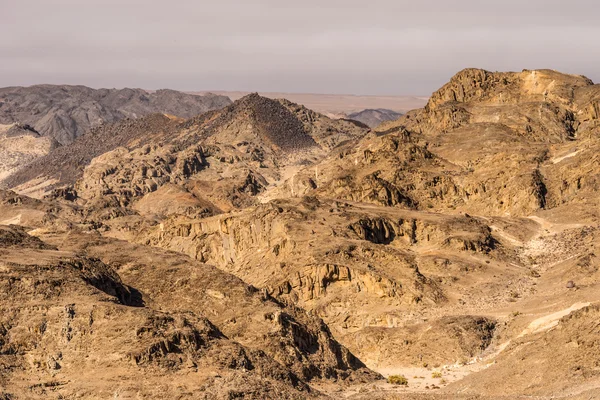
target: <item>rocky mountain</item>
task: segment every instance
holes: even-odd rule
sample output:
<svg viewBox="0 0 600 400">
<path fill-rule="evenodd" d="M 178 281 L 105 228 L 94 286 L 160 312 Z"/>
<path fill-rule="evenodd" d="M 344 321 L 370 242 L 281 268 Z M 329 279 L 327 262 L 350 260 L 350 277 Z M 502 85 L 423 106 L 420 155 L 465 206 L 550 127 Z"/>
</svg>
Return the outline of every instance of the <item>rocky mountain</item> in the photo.
<svg viewBox="0 0 600 400">
<path fill-rule="evenodd" d="M 371 129 L 357 121 L 332 119 L 286 100 L 274 100 L 251 94 L 226 107 L 186 119 L 156 115 L 105 125 L 33 162 L 31 172 L 14 174 L 5 180 L 13 190 L 0 191 L 0 396 L 6 398 L 264 398 L 433 399 L 596 399 L 600 390 L 597 365 L 600 249 L 599 220 L 600 87 L 584 77 L 543 70 L 503 73 L 467 68 L 434 93 L 426 106 Z M 25 136 L 23 125 L 5 137 Z"/>
<path fill-rule="evenodd" d="M 38 190 L 43 194 L 57 186 L 73 183 L 81 176 L 86 165 L 90 163 L 93 158 L 120 147 L 132 149 L 139 146 L 154 142 L 174 132 L 176 127 L 183 120 L 162 114 L 151 114 L 137 119 L 127 118 L 116 123 L 102 125 L 92 129 L 86 134 L 76 139 L 73 143 L 62 146 L 55 146 L 52 151 L 40 154 L 27 163 L 23 160 L 19 161 L 11 173 L 7 173 L 5 179 L 0 181 L 0 185 L 7 187 L 16 187 L 23 185 L 22 192 L 33 194 Z M 33 192 L 27 190 L 32 187 Z"/>
<path fill-rule="evenodd" d="M 372 128 L 374 128 L 384 122 L 396 120 L 401 117 L 402 114 L 392 110 L 386 109 L 366 109 L 361 111 L 349 114 L 347 118 L 361 122 Z"/>
<path fill-rule="evenodd" d="M 320 159 L 341 142 L 363 136 L 368 131 L 365 127 L 350 121 L 334 120 L 290 102 L 267 99 L 254 94 L 240 99 L 230 106 L 184 121 L 159 115 L 153 115 L 136 120 L 128 120 L 98 128 L 47 156 L 39 159 L 29 167 L 7 178 L 4 185 L 18 188 L 20 192 L 42 196 L 48 194 L 59 185 L 72 184 L 85 173 L 85 178 L 77 185 L 81 198 L 106 200 L 107 193 L 120 198 L 119 203 L 130 202 L 156 190 L 167 183 L 184 184 L 185 191 L 211 203 L 213 209 L 229 210 L 234 205 L 247 205 L 258 201 L 255 196 L 297 168 Z M 131 191 L 134 175 L 135 189 Z"/>
<path fill-rule="evenodd" d="M 303 105 L 310 109 L 333 118 L 345 117 L 349 114 L 358 112 L 368 109 L 375 109 L 395 110 L 402 113 L 418 108 L 422 108 L 427 102 L 429 96 L 397 96 L 375 95 L 324 94 L 312 93 L 267 92 L 266 92 L 259 92 L 260 96 L 275 99 L 280 99 L 284 98 L 295 103 Z M 234 101 L 252 93 L 241 91 L 213 91 L 212 93 L 226 96 Z M 194 94 L 205 94 L 211 92 L 190 92 Z"/>
<path fill-rule="evenodd" d="M 161 90 L 150 92 L 140 89 L 94 89 L 83 86 L 53 85 L 36 85 L 27 87 L 14 87 L 0 88 L 0 124 L 11 124 L 15 123 L 26 124 L 32 127 L 43 136 L 51 137 L 63 145 L 71 143 L 90 129 L 106 123 L 113 123 L 126 118 L 134 119 L 153 113 L 163 113 L 185 118 L 189 118 L 207 111 L 224 107 L 232 102 L 227 97 L 213 94 L 195 95 L 169 90 Z"/>
<path fill-rule="evenodd" d="M 492 73 L 480 70 L 465 70 L 456 75 L 450 82 L 434 94 L 425 108 L 408 113 L 397 121 L 385 123 L 376 129 L 377 133 L 364 138 L 358 143 L 332 155 L 318 166 L 306 167 L 295 179 L 295 183 L 312 174 L 317 167 L 322 185 L 307 191 L 297 187 L 287 187 L 288 193 L 314 194 L 384 205 L 443 212 L 456 211 L 499 216 L 524 216 L 574 200 L 582 190 L 595 190 L 595 177 L 582 175 L 582 171 L 590 171 L 590 166 L 570 171 L 575 175 L 567 179 L 563 166 L 568 162 L 590 162 L 590 158 L 570 158 L 596 146 L 593 136 L 597 126 L 597 98 L 599 87 L 583 77 L 559 74 L 553 71 L 525 71 L 521 73 Z M 590 183 L 575 189 L 577 179 L 585 180 Z M 349 164 L 344 158 L 355 160 Z"/>
</svg>

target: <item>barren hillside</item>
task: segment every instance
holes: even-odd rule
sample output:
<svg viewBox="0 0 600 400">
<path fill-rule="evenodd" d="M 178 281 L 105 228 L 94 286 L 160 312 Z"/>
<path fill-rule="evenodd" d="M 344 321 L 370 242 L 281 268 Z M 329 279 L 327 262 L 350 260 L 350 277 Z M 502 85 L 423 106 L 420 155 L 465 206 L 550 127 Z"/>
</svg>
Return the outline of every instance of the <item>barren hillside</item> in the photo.
<svg viewBox="0 0 600 400">
<path fill-rule="evenodd" d="M 225 107 L 185 119 L 155 115 L 101 127 L 67 145 L 60 159 L 46 156 L 30 172 L 13 175 L 9 189 L 0 194 L 0 398 L 103 398 L 306 399 L 590 399 L 600 398 L 598 308 L 600 304 L 599 213 L 600 87 L 584 77 L 545 70 L 500 73 L 468 68 L 459 72 L 420 108 L 371 129 L 356 121 L 330 118 L 297 103 L 250 94 Z"/>
<path fill-rule="evenodd" d="M 185 118 L 189 118 L 206 111 L 221 108 L 232 102 L 226 97 L 208 93 L 202 96 L 188 94 L 171 90 L 159 90 L 151 93 L 140 89 L 94 89 L 83 86 L 55 85 L 36 85 L 27 87 L 9 87 L 0 89 L 0 124 L 20 123 L 29 125 L 36 129 L 41 135 L 53 138 L 63 145 L 70 143 L 90 129 L 105 123 L 113 123 L 125 118 L 137 118 L 153 113 L 163 113 Z"/>
</svg>

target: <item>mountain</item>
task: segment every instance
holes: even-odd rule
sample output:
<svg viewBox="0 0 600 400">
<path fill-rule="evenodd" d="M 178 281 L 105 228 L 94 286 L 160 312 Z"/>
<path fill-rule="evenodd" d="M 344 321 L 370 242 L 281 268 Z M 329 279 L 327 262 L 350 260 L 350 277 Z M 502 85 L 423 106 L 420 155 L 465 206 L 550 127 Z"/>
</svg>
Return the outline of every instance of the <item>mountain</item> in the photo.
<svg viewBox="0 0 600 400">
<path fill-rule="evenodd" d="M 126 118 L 113 124 L 104 124 L 94 128 L 68 145 L 61 146 L 57 144 L 52 150 L 42 153 L 26 162 L 22 160 L 14 165 L 13 172 L 0 181 L 3 186 L 16 187 L 23 185 L 31 187 L 35 190 L 50 191 L 56 186 L 75 182 L 82 174 L 85 167 L 90 163 L 93 158 L 120 147 L 133 148 L 153 142 L 174 132 L 175 128 L 183 120 L 162 114 L 151 114 L 146 116 L 135 119 Z M 24 186 L 21 191 L 31 194 Z M 46 137 L 41 137 L 47 140 L 53 140 Z"/>
<path fill-rule="evenodd" d="M 32 127 L 43 136 L 51 137 L 63 145 L 70 143 L 90 129 L 106 123 L 112 123 L 127 118 L 137 118 L 153 113 L 163 113 L 188 118 L 210 110 L 221 108 L 231 103 L 228 97 L 211 94 L 194 95 L 172 90 L 161 90 L 150 92 L 140 89 L 94 89 L 83 86 L 53 85 L 35 85 L 27 87 L 14 87 L 0 88 L 0 124 L 11 124 L 15 123 L 26 124 Z"/>
<path fill-rule="evenodd" d="M 173 393 L 184 391 L 194 398 L 227 398 L 241 392 L 250 398 L 285 399 L 320 398 L 319 392 L 305 383 L 312 380 L 335 379 L 370 382 L 379 378 L 336 341 L 322 321 L 298 308 L 284 305 L 230 274 L 175 253 L 133 244 L 95 234 L 71 224 L 82 220 L 73 205 L 28 199 L 9 192 L 0 192 L 0 214 L 11 221 L 19 220 L 50 234 L 44 241 L 27 233 L 26 229 L 13 225 L 0 225 L 2 305 L 0 345 L 4 353 L 12 356 L 0 358 L 0 381 L 7 397 L 46 398 L 58 392 L 62 396 L 77 395 L 100 398 L 117 393 L 125 397 L 133 393 L 142 397 L 171 398 Z M 142 375 L 151 381 L 169 376 L 169 383 L 149 386 L 139 379 Z M 98 384 L 92 387 L 86 383 L 96 379 Z M 71 236 L 66 243 L 61 231 Z M 32 302 L 43 303 L 42 309 Z"/>
<path fill-rule="evenodd" d="M 388 121 L 392 121 L 397 119 L 403 114 L 387 109 L 366 109 L 361 111 L 349 114 L 347 118 L 361 122 L 372 128 L 376 127 L 383 122 Z"/>
<path fill-rule="evenodd" d="M 250 94 L 225 107 L 185 119 L 158 114 L 106 124 L 30 163 L 28 172 L 17 172 L 3 181 L 11 188 L 0 193 L 0 398 L 88 397 L 302 399 L 306 398 L 393 399 L 597 399 L 600 386 L 597 370 L 600 272 L 600 87 L 585 77 L 546 70 L 503 72 L 468 69 L 459 72 L 422 107 L 371 129 L 356 120 L 333 119 L 292 102 Z M 5 137 L 43 138 L 32 127 L 14 125 Z"/>
<path fill-rule="evenodd" d="M 314 174 L 314 169 L 318 168 L 322 186 L 304 192 L 298 187 L 288 187 L 289 193 L 316 194 L 378 204 L 441 212 L 458 211 L 498 216 L 527 216 L 534 212 L 575 200 L 582 191 L 596 190 L 595 178 L 581 171 L 593 171 L 591 165 L 566 171 L 563 167 L 566 163 L 580 162 L 589 163 L 596 157 L 587 152 L 598 146 L 594 138 L 598 115 L 596 111 L 599 87 L 584 77 L 561 74 L 553 71 L 526 71 L 519 73 L 495 73 L 479 70 L 465 70 L 456 75 L 450 82 L 434 94 L 425 108 L 407 113 L 396 121 L 384 123 L 376 129 L 377 134 L 365 137 L 356 145 L 348 148 L 343 158 L 334 153 L 317 167 L 308 167 L 294 178 L 294 183 Z M 586 157 L 571 158 L 572 152 L 587 153 Z M 347 156 L 356 162 L 346 163 Z"/>
<path fill-rule="evenodd" d="M 104 193 L 121 194 L 130 200 L 154 191 L 164 184 L 186 182 L 186 190 L 213 204 L 213 208 L 229 210 L 235 204 L 250 204 L 257 201 L 254 196 L 302 165 L 324 157 L 338 143 L 366 135 L 367 129 L 352 122 L 332 119 L 285 100 L 277 101 L 251 94 L 229 106 L 185 121 L 166 117 L 162 115 L 152 115 L 136 120 L 127 120 L 93 129 L 90 133 L 38 160 L 26 168 L 5 179 L 6 186 L 19 188 L 21 192 L 43 196 L 59 186 L 74 183 L 86 173 L 85 179 L 78 185 L 80 194 L 97 191 L 93 198 L 105 198 Z M 133 175 L 140 176 L 134 183 L 129 177 Z M 193 175 L 195 179 L 188 183 L 188 178 Z"/>
<path fill-rule="evenodd" d="M 413 109 L 422 108 L 428 102 L 428 96 L 353 95 L 345 94 L 292 93 L 280 92 L 258 92 L 262 97 L 266 97 L 272 99 L 286 99 L 292 102 L 303 105 L 310 109 L 332 118 L 342 118 L 352 113 L 359 112 L 366 109 L 388 109 L 403 113 Z M 235 101 L 251 93 L 252 92 L 234 91 L 213 91 L 212 93 L 218 94 L 226 96 Z M 190 92 L 196 94 L 205 94 L 211 92 Z"/>
</svg>

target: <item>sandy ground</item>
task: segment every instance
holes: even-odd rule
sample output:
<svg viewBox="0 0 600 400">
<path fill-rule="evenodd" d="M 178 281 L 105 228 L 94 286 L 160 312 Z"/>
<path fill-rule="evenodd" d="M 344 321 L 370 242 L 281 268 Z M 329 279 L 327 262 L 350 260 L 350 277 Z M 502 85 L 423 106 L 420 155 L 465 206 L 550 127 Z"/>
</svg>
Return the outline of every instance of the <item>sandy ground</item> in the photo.
<svg viewBox="0 0 600 400">
<path fill-rule="evenodd" d="M 556 157 L 550 160 L 553 164 L 556 164 L 566 159 L 576 156 L 581 150 L 581 149 L 577 150 L 576 150 L 564 155 Z"/>
<path fill-rule="evenodd" d="M 365 384 L 353 385 L 343 390 L 330 383 L 315 387 L 335 398 L 348 398 L 369 392 L 374 391 L 380 394 L 399 395 L 403 393 L 433 393 L 451 383 L 459 381 L 469 375 L 483 370 L 494 364 L 494 359 L 506 349 L 511 342 L 507 341 L 489 349 L 485 357 L 477 357 L 464 364 L 441 365 L 422 367 L 373 368 L 387 378 L 392 375 L 403 375 L 409 383 L 405 386 L 389 384 L 386 380 L 372 384 Z M 518 337 L 534 334 L 553 329 L 561 318 L 590 304 L 579 302 L 567 308 L 559 311 L 544 315 L 532 321 L 521 333 Z"/>
</svg>

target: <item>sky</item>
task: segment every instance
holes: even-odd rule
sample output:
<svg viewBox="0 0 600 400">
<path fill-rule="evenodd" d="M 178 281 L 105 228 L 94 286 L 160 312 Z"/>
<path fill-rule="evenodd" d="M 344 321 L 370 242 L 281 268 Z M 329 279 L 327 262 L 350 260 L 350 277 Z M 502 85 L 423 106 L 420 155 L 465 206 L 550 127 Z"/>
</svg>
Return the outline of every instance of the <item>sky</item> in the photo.
<svg viewBox="0 0 600 400">
<path fill-rule="evenodd" d="M 147 89 L 167 88 L 192 91 L 225 90 L 376 95 L 429 95 L 461 69 L 471 67 L 502 71 L 545 68 L 584 75 L 600 83 L 600 0 L 590 0 L 281 0 L 0 0 L 0 87 L 45 83 L 62 84 L 80 84 L 93 87 L 139 87 Z"/>
</svg>

